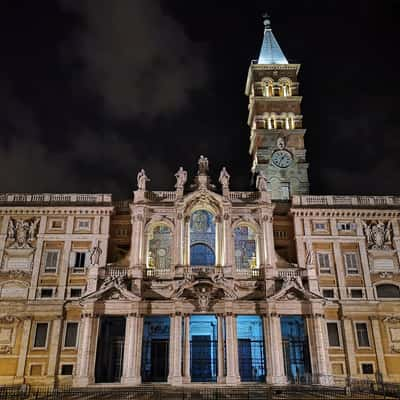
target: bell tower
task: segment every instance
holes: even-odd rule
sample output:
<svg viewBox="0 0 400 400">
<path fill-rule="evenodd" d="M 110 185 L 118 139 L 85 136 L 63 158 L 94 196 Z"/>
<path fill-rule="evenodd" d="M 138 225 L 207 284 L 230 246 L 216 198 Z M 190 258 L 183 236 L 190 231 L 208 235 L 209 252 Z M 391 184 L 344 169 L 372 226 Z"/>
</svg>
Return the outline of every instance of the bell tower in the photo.
<svg viewBox="0 0 400 400">
<path fill-rule="evenodd" d="M 299 94 L 299 84 L 297 78 L 300 65 L 289 63 L 279 45 L 272 31 L 270 17 L 264 14 L 264 37 L 258 60 L 253 60 L 249 68 L 245 92 L 249 99 L 249 107 L 248 124 L 250 128 L 250 146 L 249 151 L 253 158 L 252 173 L 262 173 L 267 177 L 268 187 L 272 200 L 289 200 L 292 195 L 303 194 L 308 194 L 309 190 L 306 156 L 304 141 L 305 130 L 302 125 L 301 104 L 302 98 Z"/>
</svg>

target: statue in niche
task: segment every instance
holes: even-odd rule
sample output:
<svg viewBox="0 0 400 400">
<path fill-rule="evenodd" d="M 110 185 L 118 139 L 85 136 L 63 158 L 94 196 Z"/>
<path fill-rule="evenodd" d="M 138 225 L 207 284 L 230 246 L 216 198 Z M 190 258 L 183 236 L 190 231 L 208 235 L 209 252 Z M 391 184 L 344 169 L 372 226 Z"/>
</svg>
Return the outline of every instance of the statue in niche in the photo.
<svg viewBox="0 0 400 400">
<path fill-rule="evenodd" d="M 256 186 L 259 191 L 262 192 L 266 192 L 267 190 L 267 179 L 263 172 L 261 171 L 260 171 L 257 176 L 256 182 Z"/>
<path fill-rule="evenodd" d="M 306 247 L 307 247 L 306 252 L 305 265 L 307 266 L 316 264 L 315 263 L 315 254 L 311 244 L 307 242 Z"/>
<path fill-rule="evenodd" d="M 181 166 L 175 175 L 176 181 L 175 188 L 178 189 L 183 189 L 185 184 L 187 181 L 187 171 L 183 170 L 183 167 Z"/>
<path fill-rule="evenodd" d="M 201 155 L 198 161 L 198 175 L 207 175 L 209 168 L 208 158 Z"/>
<path fill-rule="evenodd" d="M 277 147 L 282 150 L 283 149 L 285 148 L 285 142 L 284 138 L 280 137 L 277 140 Z"/>
<path fill-rule="evenodd" d="M 102 249 L 97 245 L 93 247 L 93 248 L 90 252 L 89 259 L 90 257 L 90 263 L 92 266 L 100 264 L 99 263 L 100 257 L 102 253 Z"/>
<path fill-rule="evenodd" d="M 226 169 L 226 167 L 223 167 L 220 173 L 219 180 L 220 184 L 222 185 L 223 189 L 229 189 L 229 186 L 230 176 Z"/>
<path fill-rule="evenodd" d="M 385 225 L 385 223 L 381 221 L 377 221 L 373 223 L 368 224 L 363 221 L 362 223 L 363 225 L 364 231 L 368 244 L 368 248 L 375 250 L 383 250 L 391 248 L 392 238 L 392 232 L 391 221 L 388 221 Z"/>
<path fill-rule="evenodd" d="M 151 180 L 147 177 L 144 169 L 141 169 L 138 174 L 137 177 L 137 182 L 138 190 L 143 191 L 147 190 L 146 189 L 146 182 L 150 181 Z"/>
<path fill-rule="evenodd" d="M 9 247 L 16 249 L 25 249 L 32 248 L 32 242 L 36 240 L 37 229 L 40 221 L 40 217 L 36 219 L 28 220 L 14 220 L 10 219 L 7 232 L 7 239 L 13 242 Z"/>
</svg>

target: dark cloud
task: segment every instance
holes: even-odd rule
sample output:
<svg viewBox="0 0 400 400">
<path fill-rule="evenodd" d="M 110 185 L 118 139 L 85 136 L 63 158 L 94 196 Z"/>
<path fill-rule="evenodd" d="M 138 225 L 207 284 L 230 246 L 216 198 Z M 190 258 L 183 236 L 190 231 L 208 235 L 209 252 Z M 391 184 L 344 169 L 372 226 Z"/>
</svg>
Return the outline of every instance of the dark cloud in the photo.
<svg viewBox="0 0 400 400">
<path fill-rule="evenodd" d="M 124 119 L 140 117 L 151 118 L 168 115 L 181 111 L 190 105 L 192 92 L 205 87 L 207 75 L 205 61 L 200 46 L 189 39 L 180 25 L 162 9 L 159 0 L 120 0 L 116 1 L 98 0 L 67 1 L 63 0 L 61 4 L 80 14 L 85 22 L 84 29 L 75 38 L 79 47 L 79 54 L 85 67 L 85 81 L 93 91 L 101 96 L 107 109 L 113 116 Z"/>
</svg>

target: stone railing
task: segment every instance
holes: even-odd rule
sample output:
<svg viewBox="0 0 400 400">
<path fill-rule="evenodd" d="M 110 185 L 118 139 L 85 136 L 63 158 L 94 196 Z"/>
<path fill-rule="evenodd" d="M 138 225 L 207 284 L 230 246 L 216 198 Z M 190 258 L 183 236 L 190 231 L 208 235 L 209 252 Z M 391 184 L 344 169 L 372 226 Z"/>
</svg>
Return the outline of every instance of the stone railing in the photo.
<svg viewBox="0 0 400 400">
<path fill-rule="evenodd" d="M 235 191 L 229 193 L 229 199 L 233 202 L 237 202 L 239 201 L 244 202 L 248 202 L 257 201 L 260 197 L 260 193 L 258 192 L 247 192 Z"/>
<path fill-rule="evenodd" d="M 150 201 L 151 201 L 160 202 L 158 201 L 174 202 L 176 199 L 176 192 L 174 191 L 146 191 L 145 194 L 145 198 Z"/>
<path fill-rule="evenodd" d="M 111 205 L 112 199 L 112 194 L 78 194 L 74 193 L 70 194 L 54 194 L 44 193 L 34 194 L 12 193 L 5 193 L 0 195 L 0 205 L 17 203 L 22 204 L 36 205 L 45 204 L 53 205 L 64 204 L 104 204 Z"/>
<path fill-rule="evenodd" d="M 113 201 L 113 205 L 116 209 L 123 210 L 129 210 L 129 204 L 132 202 L 129 200 L 116 200 L 118 201 Z"/>
<path fill-rule="evenodd" d="M 128 275 L 128 268 L 115 264 L 110 263 L 105 266 L 100 268 L 99 274 L 101 278 L 111 277 L 113 278 L 120 277 L 124 277 Z"/>
<path fill-rule="evenodd" d="M 293 206 L 314 206 L 312 207 L 321 206 L 338 206 L 342 207 L 346 206 L 355 207 L 375 207 L 396 206 L 400 206 L 400 197 L 390 196 L 326 196 L 308 195 L 306 196 L 293 196 L 292 203 Z"/>
<path fill-rule="evenodd" d="M 282 279 L 287 278 L 306 277 L 307 277 L 307 270 L 302 270 L 296 269 L 298 270 L 278 270 L 278 277 Z"/>
<path fill-rule="evenodd" d="M 167 278 L 171 278 L 173 273 L 171 269 L 167 268 L 146 268 L 145 270 L 145 274 L 144 274 L 146 278 L 153 278 L 160 279 Z"/>
<path fill-rule="evenodd" d="M 260 268 L 249 268 L 243 269 L 245 268 L 241 269 L 237 269 L 234 274 L 236 279 L 259 279 L 263 278 L 263 274 L 264 270 Z"/>
</svg>

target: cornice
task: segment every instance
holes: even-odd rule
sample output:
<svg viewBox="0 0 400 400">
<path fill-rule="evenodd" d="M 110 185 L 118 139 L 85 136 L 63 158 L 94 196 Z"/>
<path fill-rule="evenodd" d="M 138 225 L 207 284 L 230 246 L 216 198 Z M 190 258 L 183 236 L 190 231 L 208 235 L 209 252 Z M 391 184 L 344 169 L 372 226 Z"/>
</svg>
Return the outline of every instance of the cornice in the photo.
<svg viewBox="0 0 400 400">
<path fill-rule="evenodd" d="M 349 208 L 337 209 L 339 208 L 296 208 L 290 208 L 290 213 L 296 217 L 316 217 L 333 218 L 337 217 L 368 218 L 393 218 L 400 217 L 400 210 L 382 209 L 371 209 Z"/>
</svg>

